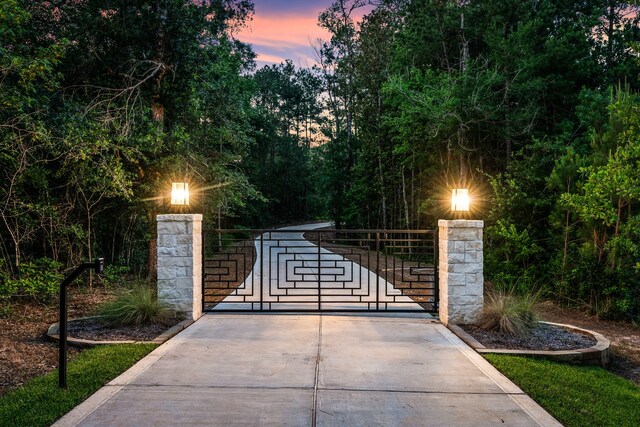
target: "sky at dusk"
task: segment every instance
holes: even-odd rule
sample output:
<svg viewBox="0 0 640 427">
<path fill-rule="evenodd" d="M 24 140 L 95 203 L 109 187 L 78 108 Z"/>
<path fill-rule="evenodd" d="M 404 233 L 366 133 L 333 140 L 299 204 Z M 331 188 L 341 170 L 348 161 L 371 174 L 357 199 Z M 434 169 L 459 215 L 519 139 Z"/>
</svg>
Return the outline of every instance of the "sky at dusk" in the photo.
<svg viewBox="0 0 640 427">
<path fill-rule="evenodd" d="M 241 32 L 238 37 L 241 40 L 252 44 L 254 50 L 257 54 L 257 64 L 259 68 L 266 64 L 280 63 L 289 57 L 296 66 L 309 67 L 315 63 L 315 55 L 310 43 L 318 38 L 329 39 L 329 34 L 317 25 L 317 16 L 331 4 L 331 0 L 254 0 L 255 8 L 255 14 L 248 27 Z"/>
<path fill-rule="evenodd" d="M 255 8 L 255 14 L 252 22 L 239 34 L 238 38 L 243 41 L 252 44 L 254 50 L 257 54 L 257 64 L 259 68 L 266 64 L 280 63 L 287 59 L 291 59 L 296 66 L 309 67 L 315 63 L 315 55 L 311 45 L 317 38 L 328 39 L 330 35 L 317 25 L 317 16 L 331 4 L 333 0 L 254 0 Z"/>
</svg>

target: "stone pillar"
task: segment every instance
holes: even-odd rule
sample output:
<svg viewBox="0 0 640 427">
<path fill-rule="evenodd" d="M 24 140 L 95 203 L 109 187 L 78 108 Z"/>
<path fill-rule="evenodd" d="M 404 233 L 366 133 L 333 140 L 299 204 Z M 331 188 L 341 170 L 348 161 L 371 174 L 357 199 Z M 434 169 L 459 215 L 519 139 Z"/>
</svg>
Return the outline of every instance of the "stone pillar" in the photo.
<svg viewBox="0 0 640 427">
<path fill-rule="evenodd" d="M 169 215 L 158 215 L 157 220 L 157 235 L 158 239 L 157 250 L 158 296 L 159 300 L 169 305 L 173 310 L 186 314 L 189 319 L 197 320 L 202 314 L 202 215 L 186 214 L 173 214 Z"/>
<path fill-rule="evenodd" d="M 480 321 L 482 314 L 484 300 L 483 251 L 483 232 L 484 222 L 473 220 L 439 220 L 439 319 L 444 324 L 474 324 Z"/>
</svg>

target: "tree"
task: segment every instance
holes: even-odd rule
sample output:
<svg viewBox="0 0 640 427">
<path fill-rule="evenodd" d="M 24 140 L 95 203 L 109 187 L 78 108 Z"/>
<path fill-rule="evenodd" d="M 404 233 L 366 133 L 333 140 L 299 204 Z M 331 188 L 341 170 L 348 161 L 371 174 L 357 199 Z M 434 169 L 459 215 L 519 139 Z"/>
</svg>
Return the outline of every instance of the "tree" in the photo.
<svg viewBox="0 0 640 427">
<path fill-rule="evenodd" d="M 51 160 L 53 156 L 50 152 L 51 138 L 43 123 L 43 110 L 46 105 L 46 97 L 58 88 L 59 78 L 55 68 L 63 56 L 66 43 L 63 39 L 55 41 L 36 41 L 30 27 L 33 18 L 17 0 L 8 0 L 0 4 L 0 164 L 2 176 L 0 187 L 0 215 L 10 241 L 2 240 L 2 251 L 5 258 L 12 259 L 15 266 L 19 266 L 22 259 L 22 245 L 34 239 L 42 226 L 42 217 L 47 208 L 46 201 L 32 195 L 33 187 L 46 181 L 46 176 L 43 172 L 43 165 Z M 12 250 L 5 245 L 10 242 Z"/>
</svg>

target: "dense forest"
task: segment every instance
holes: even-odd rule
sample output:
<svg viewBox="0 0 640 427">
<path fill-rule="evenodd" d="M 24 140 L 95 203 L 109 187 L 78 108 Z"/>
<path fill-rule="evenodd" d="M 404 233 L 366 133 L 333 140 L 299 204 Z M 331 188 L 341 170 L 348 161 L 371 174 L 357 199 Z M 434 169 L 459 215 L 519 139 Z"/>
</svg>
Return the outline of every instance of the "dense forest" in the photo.
<svg viewBox="0 0 640 427">
<path fill-rule="evenodd" d="M 155 215 L 169 211 L 166 195 L 172 181 L 189 181 L 193 190 L 192 211 L 202 213 L 211 227 L 265 227 L 287 222 L 329 218 L 340 228 L 433 229 L 438 218 L 448 217 L 447 203 L 451 188 L 470 187 L 474 202 L 473 217 L 486 220 L 486 272 L 489 283 L 526 292 L 541 290 L 563 303 L 588 307 L 602 316 L 640 320 L 640 17 L 636 3 L 612 0 L 336 0 L 317 19 L 332 37 L 314 42 L 318 65 L 299 69 L 291 61 L 257 69 L 251 46 L 238 39 L 238 30 L 250 24 L 254 5 L 248 0 L 100 0 L 46 1 L 2 0 L 0 10 L 0 300 L 16 294 L 33 294 L 54 286 L 47 275 L 97 255 L 104 256 L 113 271 L 154 277 Z"/>
</svg>

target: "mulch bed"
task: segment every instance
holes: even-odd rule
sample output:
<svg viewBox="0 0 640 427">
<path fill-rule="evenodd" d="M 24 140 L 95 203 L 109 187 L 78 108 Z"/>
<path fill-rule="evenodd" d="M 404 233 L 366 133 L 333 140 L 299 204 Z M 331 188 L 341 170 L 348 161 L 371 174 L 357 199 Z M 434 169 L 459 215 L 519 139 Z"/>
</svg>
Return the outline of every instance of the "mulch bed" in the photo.
<svg viewBox="0 0 640 427">
<path fill-rule="evenodd" d="M 597 343 L 596 339 L 589 335 L 571 331 L 557 326 L 543 324 L 539 324 L 528 337 L 519 337 L 503 334 L 496 330 L 487 330 L 468 325 L 460 326 L 469 334 L 487 348 L 523 350 L 542 350 L 547 351 L 570 350 L 589 348 Z"/>
<path fill-rule="evenodd" d="M 57 367 L 58 347 L 57 343 L 50 340 L 46 334 L 49 326 L 59 320 L 58 305 L 56 300 L 46 304 L 31 301 L 14 301 L 11 305 L 11 314 L 5 318 L 0 318 L 0 397 L 10 390 L 23 384 L 34 377 L 47 373 Z M 87 316 L 100 304 L 113 299 L 112 295 L 102 289 L 95 289 L 84 292 L 73 290 L 69 300 L 68 310 L 70 318 Z M 70 347 L 69 352 L 70 359 L 79 351 Z"/>
<path fill-rule="evenodd" d="M 112 326 L 106 325 L 97 318 L 87 318 L 71 321 L 68 325 L 68 334 L 70 337 L 98 341 L 124 341 L 128 340 L 143 341 L 151 341 L 180 321 L 179 319 L 173 319 L 162 323 L 136 326 Z"/>
</svg>

